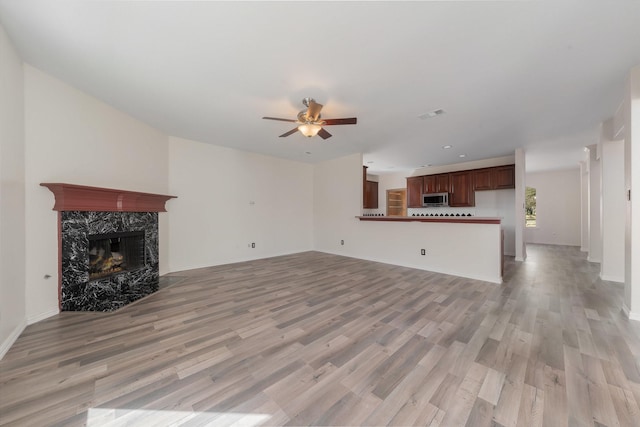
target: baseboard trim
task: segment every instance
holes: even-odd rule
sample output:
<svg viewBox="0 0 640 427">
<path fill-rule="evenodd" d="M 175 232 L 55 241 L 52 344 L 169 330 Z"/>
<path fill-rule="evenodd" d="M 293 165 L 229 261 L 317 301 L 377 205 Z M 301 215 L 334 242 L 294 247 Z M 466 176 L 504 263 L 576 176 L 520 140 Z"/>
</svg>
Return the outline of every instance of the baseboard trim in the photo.
<svg viewBox="0 0 640 427">
<path fill-rule="evenodd" d="M 587 260 L 588 262 L 599 263 L 602 261 L 599 259 L 593 258 L 589 256 L 588 255 Z"/>
<path fill-rule="evenodd" d="M 640 313 L 634 312 L 633 312 L 628 308 L 626 304 L 623 304 L 622 309 L 625 316 L 631 320 L 640 321 Z"/>
<path fill-rule="evenodd" d="M 608 281 L 620 283 L 624 283 L 624 277 L 602 274 L 600 274 L 600 279 L 604 281 Z"/>
<path fill-rule="evenodd" d="M 22 332 L 23 332 L 27 325 L 26 319 L 23 319 L 14 329 L 4 342 L 0 346 L 0 360 L 2 360 L 5 355 L 11 347 L 19 337 Z"/>
<path fill-rule="evenodd" d="M 364 257 L 330 251 L 320 250 L 315 250 L 318 252 L 362 260 L 403 267 L 416 269 L 436 273 L 452 276 L 461 277 L 476 280 L 488 282 L 496 284 L 502 284 L 503 280 L 502 276 L 489 276 L 477 275 L 479 276 L 470 275 L 458 272 L 445 271 L 428 266 L 424 266 L 420 264 L 405 263 L 400 263 L 380 258 L 372 257 Z"/>
<path fill-rule="evenodd" d="M 30 325 L 55 315 L 59 314 L 59 310 L 57 307 L 48 310 L 42 313 L 40 313 L 36 315 L 27 317 L 27 325 Z"/>
</svg>

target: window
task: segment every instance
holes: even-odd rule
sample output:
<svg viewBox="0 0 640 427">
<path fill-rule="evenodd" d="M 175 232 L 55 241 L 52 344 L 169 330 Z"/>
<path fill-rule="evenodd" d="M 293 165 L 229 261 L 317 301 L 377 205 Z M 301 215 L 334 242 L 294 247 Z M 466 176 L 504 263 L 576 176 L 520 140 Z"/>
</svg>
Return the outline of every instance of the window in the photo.
<svg viewBox="0 0 640 427">
<path fill-rule="evenodd" d="M 526 227 L 536 227 L 536 189 L 531 187 L 526 187 L 525 194 L 525 221 Z"/>
</svg>

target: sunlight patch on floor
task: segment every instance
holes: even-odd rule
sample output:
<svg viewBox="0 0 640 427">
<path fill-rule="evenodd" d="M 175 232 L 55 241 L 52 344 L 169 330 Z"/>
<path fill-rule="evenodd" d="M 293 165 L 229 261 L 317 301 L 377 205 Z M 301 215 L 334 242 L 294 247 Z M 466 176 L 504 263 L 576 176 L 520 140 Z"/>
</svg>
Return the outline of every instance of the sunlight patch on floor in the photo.
<svg viewBox="0 0 640 427">
<path fill-rule="evenodd" d="M 88 408 L 86 427 L 146 426 L 180 426 L 186 423 L 194 423 L 200 426 L 225 426 L 252 427 L 260 425 L 266 422 L 271 416 L 264 414 L 230 413 L 210 412 L 201 412 L 158 410 L 131 409 L 121 408 L 115 409 L 111 408 Z"/>
</svg>

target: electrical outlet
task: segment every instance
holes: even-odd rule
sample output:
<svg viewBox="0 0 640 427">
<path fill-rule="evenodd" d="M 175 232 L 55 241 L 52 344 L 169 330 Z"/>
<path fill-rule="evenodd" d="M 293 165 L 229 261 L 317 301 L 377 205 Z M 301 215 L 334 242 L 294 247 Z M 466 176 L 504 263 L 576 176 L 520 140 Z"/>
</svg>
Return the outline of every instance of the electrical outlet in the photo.
<svg viewBox="0 0 640 427">
<path fill-rule="evenodd" d="M 344 245 L 344 240 L 341 240 L 340 243 L 342 245 Z"/>
<path fill-rule="evenodd" d="M 255 244 L 253 241 L 251 244 L 251 248 L 255 248 Z"/>
<path fill-rule="evenodd" d="M 426 255 L 426 250 L 425 249 L 421 249 L 421 255 L 424 255 L 422 256 Z"/>
</svg>

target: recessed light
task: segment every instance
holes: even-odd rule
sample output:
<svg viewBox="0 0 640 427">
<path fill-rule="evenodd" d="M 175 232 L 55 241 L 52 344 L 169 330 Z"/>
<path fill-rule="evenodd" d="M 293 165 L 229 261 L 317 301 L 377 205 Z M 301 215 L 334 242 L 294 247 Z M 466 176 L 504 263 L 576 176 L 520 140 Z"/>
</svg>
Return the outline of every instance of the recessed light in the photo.
<svg viewBox="0 0 640 427">
<path fill-rule="evenodd" d="M 308 155 L 309 155 L 313 154 L 312 153 L 308 151 L 306 152 L 304 153 Z"/>
<path fill-rule="evenodd" d="M 443 145 L 442 148 L 445 149 L 450 149 L 454 146 L 450 145 Z"/>
<path fill-rule="evenodd" d="M 466 156 L 466 154 L 460 154 L 459 157 L 461 158 L 465 158 Z"/>
</svg>

